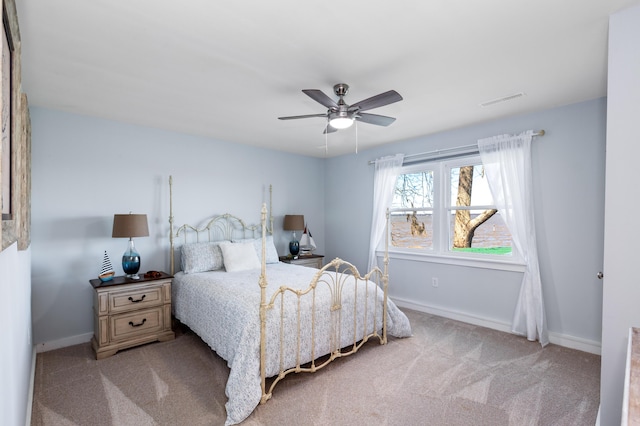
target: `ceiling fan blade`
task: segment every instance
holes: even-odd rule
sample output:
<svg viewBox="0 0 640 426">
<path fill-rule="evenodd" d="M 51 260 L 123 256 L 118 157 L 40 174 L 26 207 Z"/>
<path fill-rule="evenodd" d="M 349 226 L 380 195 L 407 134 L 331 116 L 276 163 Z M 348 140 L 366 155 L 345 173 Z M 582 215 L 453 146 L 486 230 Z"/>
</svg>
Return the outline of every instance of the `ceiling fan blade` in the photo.
<svg viewBox="0 0 640 426">
<path fill-rule="evenodd" d="M 324 130 L 323 133 L 324 134 L 337 132 L 339 130 L 334 128 L 328 124 L 327 125 Z"/>
<path fill-rule="evenodd" d="M 393 123 L 396 119 L 395 118 L 381 115 L 366 113 L 358 113 L 355 119 L 362 122 L 382 126 L 388 126 Z"/>
<path fill-rule="evenodd" d="M 305 89 L 301 91 L 306 94 L 317 102 L 323 105 L 328 108 L 338 108 L 338 104 L 332 99 L 323 92 L 319 90 L 315 89 Z"/>
<path fill-rule="evenodd" d="M 383 106 L 403 100 L 402 96 L 394 90 L 391 90 L 369 98 L 352 105 L 349 107 L 349 111 L 357 111 L 355 110 L 363 111 Z"/>
<path fill-rule="evenodd" d="M 326 118 L 327 116 L 327 114 L 311 114 L 307 115 L 289 116 L 282 117 L 278 117 L 278 119 L 283 120 L 299 119 L 306 118 L 319 117 Z"/>
</svg>

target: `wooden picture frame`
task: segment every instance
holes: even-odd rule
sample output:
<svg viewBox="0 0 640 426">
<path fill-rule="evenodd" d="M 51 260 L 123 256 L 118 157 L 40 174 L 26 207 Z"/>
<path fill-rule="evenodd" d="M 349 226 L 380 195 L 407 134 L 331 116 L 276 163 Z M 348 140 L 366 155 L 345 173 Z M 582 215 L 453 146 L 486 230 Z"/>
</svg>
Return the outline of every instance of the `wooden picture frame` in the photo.
<svg viewBox="0 0 640 426">
<path fill-rule="evenodd" d="M 18 250 L 25 250 L 30 244 L 30 199 L 31 185 L 30 121 L 26 94 L 21 94 L 21 46 L 17 14 L 14 0 L 2 0 L 2 43 L 3 47 L 2 62 L 0 66 L 0 93 L 2 105 L 0 117 L 0 125 L 3 140 L 0 146 L 0 193 L 3 197 L 1 226 L 2 240 L 2 250 L 18 241 Z"/>
<path fill-rule="evenodd" d="M 0 125 L 1 145 L 0 150 L 1 160 L 0 171 L 1 192 L 0 203 L 2 211 L 2 220 L 13 220 L 13 213 L 11 194 L 12 179 L 11 172 L 12 168 L 11 117 L 12 108 L 11 101 L 11 61 L 13 54 L 13 48 L 9 22 L 5 10 L 3 7 L 2 31 L 0 43 Z"/>
</svg>

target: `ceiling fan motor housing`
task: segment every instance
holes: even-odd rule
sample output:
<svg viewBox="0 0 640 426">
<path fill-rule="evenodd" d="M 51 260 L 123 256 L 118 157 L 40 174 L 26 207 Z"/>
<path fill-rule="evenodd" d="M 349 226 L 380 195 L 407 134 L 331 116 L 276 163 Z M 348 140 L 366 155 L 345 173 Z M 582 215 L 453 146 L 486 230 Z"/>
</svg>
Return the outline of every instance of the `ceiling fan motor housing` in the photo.
<svg viewBox="0 0 640 426">
<path fill-rule="evenodd" d="M 348 84 L 343 83 L 339 83 L 339 84 L 334 85 L 334 92 L 337 96 L 341 97 L 346 95 L 348 92 L 349 88 Z"/>
<path fill-rule="evenodd" d="M 334 92 L 339 98 L 338 103 L 337 101 L 338 109 L 330 108 L 328 111 L 328 119 L 330 123 L 332 123 L 335 128 L 336 123 L 335 119 L 348 119 L 352 121 L 354 117 L 354 114 L 349 112 L 349 105 L 346 104 L 343 98 L 348 92 L 349 88 L 348 84 L 342 83 L 334 85 Z M 337 128 L 345 128 L 351 125 L 346 121 L 342 121 L 342 126 Z"/>
</svg>

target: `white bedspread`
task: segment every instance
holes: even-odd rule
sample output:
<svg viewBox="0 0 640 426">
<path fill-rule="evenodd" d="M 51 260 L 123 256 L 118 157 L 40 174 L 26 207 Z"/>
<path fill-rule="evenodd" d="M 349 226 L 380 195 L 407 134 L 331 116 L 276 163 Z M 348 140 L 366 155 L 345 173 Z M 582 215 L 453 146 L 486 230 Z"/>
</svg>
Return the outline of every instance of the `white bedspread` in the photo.
<svg viewBox="0 0 640 426">
<path fill-rule="evenodd" d="M 260 289 L 258 285 L 260 270 L 232 272 L 219 271 L 190 274 L 176 273 L 172 289 L 172 303 L 175 317 L 194 331 L 220 356 L 227 361 L 231 370 L 226 387 L 227 402 L 226 407 L 227 414 L 226 425 L 236 424 L 246 419 L 260 402 L 261 394 L 259 363 L 260 355 L 260 323 L 259 319 Z M 328 285 L 320 284 L 315 292 L 324 298 L 322 302 L 316 301 L 315 357 L 328 353 L 330 349 L 327 334 L 331 328 L 331 322 L 343 324 L 340 335 L 340 348 L 352 344 L 354 336 L 353 301 L 354 291 L 344 291 L 341 314 L 337 317 L 329 311 L 330 300 Z M 283 263 L 267 264 L 268 298 L 282 285 L 305 290 L 318 270 L 311 268 Z M 267 377 L 278 374 L 280 363 L 280 324 L 280 306 L 279 301 L 267 316 Z M 310 309 L 302 310 L 308 314 L 303 314 L 300 320 L 305 331 L 299 343 L 292 334 L 284 338 L 284 368 L 295 367 L 295 348 L 300 343 L 302 356 L 301 363 L 311 361 Z M 397 337 L 407 337 L 412 334 L 408 318 L 388 299 L 388 334 Z M 374 304 L 378 303 L 376 327 L 380 331 L 381 325 L 383 291 L 378 289 L 376 302 L 374 292 L 375 284 L 369 283 L 369 295 L 367 299 L 367 334 L 373 331 Z M 298 299 L 290 293 L 285 299 L 285 312 L 293 314 Z M 355 329 L 358 336 L 362 336 L 364 331 L 363 319 L 358 319 Z M 364 283 L 360 283 L 357 297 L 359 301 L 364 301 L 365 294 Z M 294 315 L 285 321 L 285 327 L 297 327 Z M 362 318 L 365 303 L 359 302 L 357 317 Z"/>
</svg>

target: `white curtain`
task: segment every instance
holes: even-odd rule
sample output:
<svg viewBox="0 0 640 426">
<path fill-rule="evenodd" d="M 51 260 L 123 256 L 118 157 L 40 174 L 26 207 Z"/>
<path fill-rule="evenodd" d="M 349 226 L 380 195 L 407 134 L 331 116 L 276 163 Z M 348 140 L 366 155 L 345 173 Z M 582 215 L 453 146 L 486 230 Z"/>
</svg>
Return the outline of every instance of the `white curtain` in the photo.
<svg viewBox="0 0 640 426">
<path fill-rule="evenodd" d="M 376 248 L 385 236 L 386 226 L 386 211 L 392 204 L 395 183 L 403 162 L 404 154 L 395 154 L 397 155 L 379 158 L 375 162 L 374 188 L 373 207 L 373 213 L 370 240 L 368 267 L 367 272 L 377 266 Z"/>
<path fill-rule="evenodd" d="M 544 346 L 549 343 L 548 338 L 539 267 L 534 218 L 531 155 L 532 130 L 518 135 L 504 135 L 478 140 L 478 146 L 491 192 L 496 206 L 503 218 L 511 234 L 516 250 L 523 256 L 526 266 L 512 323 L 512 332 L 525 336 L 532 341 L 538 340 Z"/>
</svg>

